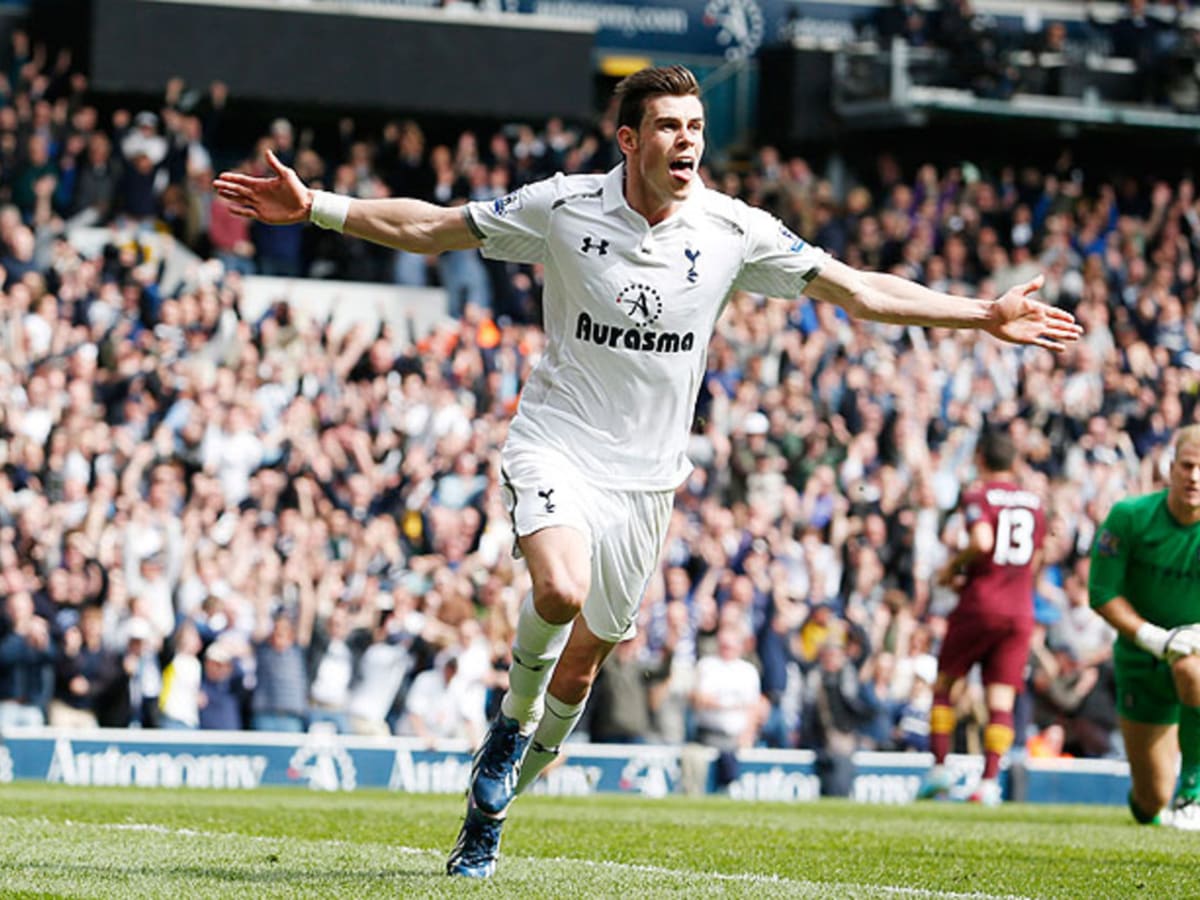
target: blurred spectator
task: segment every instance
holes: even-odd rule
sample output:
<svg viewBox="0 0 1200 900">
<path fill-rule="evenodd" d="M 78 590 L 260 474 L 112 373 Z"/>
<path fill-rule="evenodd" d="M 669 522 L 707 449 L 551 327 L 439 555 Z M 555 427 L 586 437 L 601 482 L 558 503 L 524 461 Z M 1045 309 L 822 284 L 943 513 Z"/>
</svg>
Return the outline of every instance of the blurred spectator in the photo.
<svg viewBox="0 0 1200 900">
<path fill-rule="evenodd" d="M 369 634 L 366 630 L 352 628 L 351 615 L 346 605 L 338 603 L 324 621 L 316 626 L 310 647 L 307 666 L 310 673 L 309 698 L 309 723 L 326 722 L 341 734 L 350 731 L 347 711 L 351 686 L 356 676 Z"/>
<path fill-rule="evenodd" d="M 48 622 L 35 614 L 32 597 L 24 590 L 8 594 L 5 605 L 7 632 L 0 641 L 0 732 L 7 728 L 36 726 L 46 723 L 46 711 L 54 689 L 53 649 Z"/>
<path fill-rule="evenodd" d="M 1114 740 L 1117 730 L 1117 696 L 1114 670 L 1110 659 L 1098 665 L 1084 665 L 1070 645 L 1050 645 L 1034 656 L 1037 662 L 1031 680 L 1035 698 L 1034 723 L 1040 732 L 1054 725 L 1062 728 L 1062 751 L 1073 756 L 1092 757 L 1108 757 L 1114 753 Z"/>
<path fill-rule="evenodd" d="M 864 663 L 861 673 L 860 694 L 866 720 L 858 729 L 862 739 L 860 743 L 864 749 L 889 750 L 899 743 L 897 732 L 901 716 L 902 702 L 894 698 L 892 686 L 895 672 L 895 656 L 885 651 L 872 657 Z"/>
<path fill-rule="evenodd" d="M 120 656 L 103 645 L 103 611 L 99 606 L 89 605 L 82 608 L 78 625 L 69 626 L 64 633 L 55 672 L 55 696 L 49 707 L 48 725 L 67 728 L 94 728 L 98 726 L 124 727 L 128 721 L 126 705 L 115 695 L 126 686 L 121 674 Z"/>
<path fill-rule="evenodd" d="M 247 220 L 234 214 L 230 209 L 229 204 L 220 198 L 213 198 L 209 213 L 208 236 L 212 250 L 228 271 L 249 275 L 256 273 L 255 257 L 256 249 L 251 237 L 250 224 Z"/>
<path fill-rule="evenodd" d="M 1200 28 L 1186 26 L 1179 33 L 1163 63 L 1164 97 L 1171 107 L 1179 112 L 1195 114 L 1200 111 Z"/>
<path fill-rule="evenodd" d="M 392 146 L 385 145 L 382 166 L 383 177 L 392 196 L 400 196 L 426 200 L 432 200 L 434 181 L 433 172 L 425 157 L 425 136 L 420 126 L 411 119 L 398 124 Z M 425 286 L 428 281 L 428 265 L 424 256 L 396 250 L 392 279 L 399 285 Z M 394 158 L 387 155 L 388 149 L 394 151 Z"/>
<path fill-rule="evenodd" d="M 588 735 L 594 743 L 648 743 L 652 737 L 651 688 L 670 674 L 671 654 L 648 654 L 644 633 L 640 631 L 631 639 L 617 644 L 599 672 L 592 689 Z"/>
<path fill-rule="evenodd" d="M 298 630 L 288 613 L 277 613 L 265 623 L 266 628 L 256 634 L 255 655 L 255 687 L 253 695 L 253 727 L 257 730 L 292 732 L 303 732 L 307 724 L 307 683 L 304 660 L 304 646 L 298 642 Z"/>
<path fill-rule="evenodd" d="M 804 744 L 816 752 L 816 768 L 823 796 L 845 797 L 850 795 L 855 770 L 852 755 L 858 748 L 858 730 L 869 716 L 869 708 L 862 700 L 857 671 L 847 656 L 844 644 L 836 638 L 828 638 L 821 643 L 816 667 L 806 677 L 804 702 L 805 716 L 803 728 Z"/>
<path fill-rule="evenodd" d="M 649 684 L 651 731 L 655 740 L 669 744 L 683 744 L 688 734 L 690 710 L 689 706 L 697 656 L 697 623 L 690 593 L 690 581 L 685 570 L 678 566 L 668 569 L 662 582 L 666 596 L 658 603 L 649 603 L 643 607 L 643 621 L 646 632 L 646 644 L 650 653 L 660 655 L 667 668 L 666 678 Z M 657 589 L 653 581 L 648 600 Z"/>
<path fill-rule="evenodd" d="M 212 642 L 204 652 L 198 717 L 200 729 L 239 730 L 244 727 L 242 711 L 245 705 L 245 692 L 240 654 L 235 654 L 236 645 L 225 638 Z"/>
<path fill-rule="evenodd" d="M 977 13 L 971 0 L 942 0 L 935 39 L 937 44 L 950 52 L 950 83 L 966 86 L 979 96 L 993 98 L 1006 98 L 1011 94 L 1013 87 L 1013 74 L 1004 63 L 1001 52 L 999 36 L 994 21 Z"/>
<path fill-rule="evenodd" d="M 880 43 L 886 46 L 894 38 L 899 38 L 912 46 L 921 46 L 927 43 L 929 28 L 926 14 L 919 4 L 910 0 L 892 0 L 891 5 L 881 6 L 873 16 L 874 27 Z"/>
<path fill-rule="evenodd" d="M 163 671 L 163 681 L 159 701 L 160 710 L 159 727 L 168 729 L 187 730 L 198 728 L 200 723 L 200 709 L 205 697 L 202 691 L 202 668 L 199 658 L 202 647 L 200 636 L 195 626 L 186 620 L 176 629 L 172 645 L 173 654 Z"/>
<path fill-rule="evenodd" d="M 144 110 L 134 116 L 132 126 L 124 135 L 120 144 L 122 153 L 126 160 L 131 161 L 140 156 L 144 156 L 151 168 L 158 166 L 166 157 L 168 148 L 167 141 L 159 132 L 159 120 L 157 115 L 152 112 Z"/>
<path fill-rule="evenodd" d="M 150 622 L 138 615 L 129 619 L 125 627 L 126 643 L 122 664 L 128 690 L 130 726 L 151 728 L 157 727 L 159 715 L 159 699 L 162 688 L 162 673 L 158 659 L 161 641 Z"/>
<path fill-rule="evenodd" d="M 272 150 L 277 157 L 287 165 L 291 166 L 295 165 L 296 153 L 294 129 L 290 121 L 281 117 L 273 120 L 270 125 L 269 132 L 272 142 Z"/>
<path fill-rule="evenodd" d="M 747 647 L 748 636 L 745 626 L 734 617 L 726 617 L 716 632 L 716 653 L 703 656 L 697 662 L 692 698 L 697 742 L 720 752 L 717 769 L 718 787 L 724 787 L 737 779 L 737 750 L 755 745 L 763 714 L 763 709 L 759 674 L 752 664 L 742 657 Z"/>
<path fill-rule="evenodd" d="M 1086 557 L 1077 561 L 1073 570 L 1066 577 L 1064 588 L 1066 606 L 1061 618 L 1048 628 L 1047 643 L 1068 650 L 1073 658 L 1086 666 L 1095 666 L 1111 660 L 1115 631 L 1099 616 L 1090 609 L 1087 592 L 1088 572 L 1090 560 Z"/>
<path fill-rule="evenodd" d="M 85 215 L 97 224 L 107 224 L 118 202 L 118 191 L 122 184 L 123 175 L 120 163 L 113 156 L 111 139 L 103 132 L 96 132 L 88 136 L 86 150 L 82 156 L 73 163 L 76 170 L 74 188 L 68 210 L 73 215 Z"/>
<path fill-rule="evenodd" d="M 1021 89 L 1028 92 L 1058 96 L 1066 93 L 1073 72 L 1082 72 L 1084 60 L 1081 50 L 1068 39 L 1068 29 L 1063 21 L 1049 21 L 1037 36 L 1031 48 L 1033 55 L 1033 64 L 1020 72 Z"/>
<path fill-rule="evenodd" d="M 351 732 L 359 735 L 382 736 L 392 733 L 392 712 L 402 687 L 414 664 L 410 648 L 424 625 L 424 617 L 413 610 L 399 607 L 388 613 L 382 613 L 359 663 L 359 675 L 350 693 L 347 708 Z"/>
<path fill-rule="evenodd" d="M 936 677 L 936 661 L 931 657 L 925 657 L 922 664 L 915 667 L 915 672 L 907 696 L 900 705 L 896 715 L 896 723 L 892 750 L 926 752 L 929 748 L 929 715 L 933 701 L 933 688 Z"/>
<path fill-rule="evenodd" d="M 33 220 L 37 199 L 38 183 L 44 179 L 56 180 L 56 168 L 51 158 L 49 139 L 43 134 L 35 132 L 27 138 L 25 161 L 17 175 L 13 186 L 12 199 L 27 220 Z"/>
<path fill-rule="evenodd" d="M 459 657 L 454 651 L 443 651 L 434 661 L 433 665 L 415 677 L 406 695 L 406 717 L 400 721 L 400 733 L 415 735 L 432 748 L 443 740 L 465 741 L 472 747 L 477 746 L 486 728 L 482 685 L 460 672 Z"/>
<path fill-rule="evenodd" d="M 1164 40 L 1171 25 L 1149 14 L 1147 0 L 1126 0 L 1124 13 L 1108 28 L 1113 55 L 1131 60 L 1135 63 L 1139 99 L 1152 102 L 1159 99 L 1164 58 Z"/>
<path fill-rule="evenodd" d="M 170 577 L 167 575 L 165 554 L 161 551 L 148 554 L 127 567 L 127 585 L 130 592 L 135 598 L 141 612 L 155 628 L 160 639 L 170 636 L 174 632 L 175 614 Z"/>
<path fill-rule="evenodd" d="M 473 250 L 459 250 L 440 254 L 437 260 L 437 268 L 441 283 L 449 295 L 449 311 L 452 316 L 459 316 L 466 305 L 470 304 L 489 309 L 492 303 L 491 289 L 486 270 L 478 252 Z M 471 198 L 470 185 L 455 166 L 448 147 L 442 145 L 433 148 L 429 156 L 434 178 L 431 200 L 441 205 L 461 205 Z"/>
<path fill-rule="evenodd" d="M 121 180 L 119 186 L 120 205 L 118 212 L 140 225 L 151 225 L 159 209 L 159 198 L 158 173 L 154 162 L 146 146 L 137 144 L 131 154 L 127 155 L 121 170 Z"/>
</svg>

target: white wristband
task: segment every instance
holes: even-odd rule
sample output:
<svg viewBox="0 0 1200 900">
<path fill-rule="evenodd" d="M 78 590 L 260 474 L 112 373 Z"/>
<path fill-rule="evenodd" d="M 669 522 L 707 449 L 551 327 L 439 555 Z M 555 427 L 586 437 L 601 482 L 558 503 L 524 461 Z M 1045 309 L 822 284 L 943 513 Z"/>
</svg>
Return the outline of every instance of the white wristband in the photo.
<svg viewBox="0 0 1200 900">
<path fill-rule="evenodd" d="M 310 212 L 310 221 L 319 227 L 342 233 L 349 210 L 351 198 L 347 196 L 321 190 L 313 190 L 312 195 L 312 204 Z"/>
<path fill-rule="evenodd" d="M 1164 657 L 1169 636 L 1169 631 L 1147 621 L 1138 628 L 1134 638 L 1136 644 L 1143 649 L 1160 659 Z"/>
</svg>

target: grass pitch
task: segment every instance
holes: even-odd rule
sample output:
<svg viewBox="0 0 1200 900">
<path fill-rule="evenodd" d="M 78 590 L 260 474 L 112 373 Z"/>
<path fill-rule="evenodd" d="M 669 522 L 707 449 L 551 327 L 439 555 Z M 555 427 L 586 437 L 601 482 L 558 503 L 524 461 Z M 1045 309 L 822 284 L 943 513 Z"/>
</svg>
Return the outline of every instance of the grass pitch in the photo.
<svg viewBox="0 0 1200 900">
<path fill-rule="evenodd" d="M 959 805 L 870 806 L 839 801 L 786 805 L 737 802 L 719 798 L 649 800 L 611 796 L 580 799 L 522 798 L 506 827 L 499 873 L 488 883 L 446 878 L 443 861 L 456 836 L 463 808 L 462 798 L 368 792 L 325 794 L 285 788 L 243 792 L 77 788 L 25 783 L 0 787 L 0 897 L 222 898 L 302 897 L 623 897 L 685 896 L 838 898 L 1200 897 L 1200 834 L 1135 827 L 1123 808 L 1013 805 L 991 810 Z"/>
</svg>

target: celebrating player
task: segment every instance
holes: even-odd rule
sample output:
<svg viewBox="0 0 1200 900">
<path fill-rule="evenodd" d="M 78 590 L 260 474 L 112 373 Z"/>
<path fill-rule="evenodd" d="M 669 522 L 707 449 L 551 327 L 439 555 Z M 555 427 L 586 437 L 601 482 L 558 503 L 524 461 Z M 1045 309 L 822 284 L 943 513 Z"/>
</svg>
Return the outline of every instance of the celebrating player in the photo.
<svg viewBox="0 0 1200 900">
<path fill-rule="evenodd" d="M 1181 428 L 1175 438 L 1167 490 L 1119 501 L 1108 514 L 1093 545 L 1089 589 L 1091 606 L 1119 632 L 1114 648 L 1118 714 L 1133 783 L 1128 800 L 1134 818 L 1141 824 L 1164 824 L 1187 830 L 1200 830 L 1200 655 L 1200 544 L 1200 424 Z"/>
<path fill-rule="evenodd" d="M 1021 687 L 1034 627 L 1033 589 L 1045 527 L 1045 515 L 1039 496 L 1018 486 L 1013 475 L 1016 453 L 1011 435 L 996 429 L 983 433 L 976 454 L 979 484 L 963 494 L 961 504 L 968 529 L 969 543 L 950 559 L 939 575 L 942 585 L 961 584 L 959 602 L 948 618 L 948 627 L 940 652 L 930 719 L 930 745 L 935 761 L 919 789 L 918 798 L 929 799 L 948 793 L 953 781 L 945 763 L 955 725 L 953 699 L 973 666 L 980 663 L 989 720 L 984 732 L 984 772 L 970 800 L 992 806 L 1002 801 L 998 777 L 1001 760 L 1013 743 L 1013 707 Z"/>
<path fill-rule="evenodd" d="M 527 561 L 533 587 L 519 614 L 508 693 L 475 759 L 465 822 L 447 867 L 450 874 L 487 878 L 495 869 L 503 820 L 512 799 L 551 761 L 579 718 L 597 669 L 616 643 L 632 636 L 640 598 L 659 557 L 675 491 L 691 470 L 685 449 L 710 337 L 727 297 L 737 288 L 791 299 L 804 293 L 839 305 L 853 315 L 886 322 L 982 329 L 1002 340 L 1059 350 L 1081 333 L 1072 316 L 1034 299 L 1040 277 L 992 301 L 946 295 L 890 275 L 858 272 L 803 241 L 770 215 L 704 187 L 698 171 L 704 146 L 704 111 L 693 73 L 675 66 L 637 71 L 618 86 L 617 140 L 625 161 L 604 175 L 560 176 L 530 184 L 501 199 L 447 209 L 412 199 L 358 200 L 306 188 L 295 173 L 269 154 L 270 178 L 224 172 L 214 186 L 236 213 L 276 224 L 304 221 L 417 254 L 478 247 L 488 258 L 545 265 L 544 323 L 547 349 L 524 389 L 501 456 L 520 552 Z"/>
</svg>

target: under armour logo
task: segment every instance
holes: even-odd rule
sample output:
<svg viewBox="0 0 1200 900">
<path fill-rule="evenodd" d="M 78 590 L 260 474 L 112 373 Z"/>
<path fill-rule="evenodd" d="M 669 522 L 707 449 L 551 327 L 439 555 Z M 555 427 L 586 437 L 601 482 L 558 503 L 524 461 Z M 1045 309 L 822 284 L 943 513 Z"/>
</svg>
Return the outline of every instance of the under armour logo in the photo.
<svg viewBox="0 0 1200 900">
<path fill-rule="evenodd" d="M 696 270 L 696 262 L 700 254 L 700 251 L 688 248 L 683 251 L 685 256 L 689 261 L 690 267 L 686 277 L 689 282 L 694 283 L 698 280 L 698 274 Z"/>
<path fill-rule="evenodd" d="M 547 489 L 536 493 L 545 501 L 545 513 L 553 513 L 556 508 L 550 496 L 554 493 L 554 489 Z"/>
<path fill-rule="evenodd" d="M 585 254 L 594 249 L 598 250 L 598 255 L 602 256 L 606 255 L 609 242 L 606 238 L 595 243 L 593 237 L 589 235 L 583 238 L 581 250 Z"/>
</svg>

